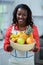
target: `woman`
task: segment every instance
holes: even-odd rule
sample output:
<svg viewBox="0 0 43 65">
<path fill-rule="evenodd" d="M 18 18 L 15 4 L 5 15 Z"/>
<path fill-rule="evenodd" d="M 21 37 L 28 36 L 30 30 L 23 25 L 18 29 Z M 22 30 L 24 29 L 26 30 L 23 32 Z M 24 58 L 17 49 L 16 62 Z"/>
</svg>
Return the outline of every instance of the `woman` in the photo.
<svg viewBox="0 0 43 65">
<path fill-rule="evenodd" d="M 8 28 L 6 32 L 4 44 L 4 50 L 11 53 L 12 57 L 12 59 L 10 59 L 10 65 L 23 65 L 21 64 L 26 65 L 32 65 L 30 64 L 34 65 L 34 52 L 36 52 L 40 50 L 39 36 L 37 28 L 34 24 L 32 20 L 32 13 L 29 7 L 25 4 L 19 4 L 15 9 L 13 13 L 13 22 Z M 33 33 L 32 33 L 34 38 L 36 41 L 36 43 L 34 49 L 30 50 L 32 51 L 27 51 L 25 52 L 26 51 L 22 52 L 24 51 L 14 50 L 16 49 L 12 50 L 14 49 L 10 46 L 10 37 L 11 33 L 15 33 L 16 35 L 17 32 L 26 30 L 29 25 L 32 27 L 33 31 Z"/>
</svg>

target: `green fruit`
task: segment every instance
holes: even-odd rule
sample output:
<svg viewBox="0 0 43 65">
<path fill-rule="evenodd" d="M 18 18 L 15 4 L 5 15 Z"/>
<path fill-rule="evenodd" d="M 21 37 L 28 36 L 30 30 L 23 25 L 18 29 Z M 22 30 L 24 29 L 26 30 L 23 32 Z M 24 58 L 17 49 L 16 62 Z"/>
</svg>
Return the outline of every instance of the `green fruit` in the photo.
<svg viewBox="0 0 43 65">
<path fill-rule="evenodd" d="M 18 38 L 17 41 L 17 43 L 22 44 L 26 43 L 25 42 L 25 39 L 23 38 Z"/>
</svg>

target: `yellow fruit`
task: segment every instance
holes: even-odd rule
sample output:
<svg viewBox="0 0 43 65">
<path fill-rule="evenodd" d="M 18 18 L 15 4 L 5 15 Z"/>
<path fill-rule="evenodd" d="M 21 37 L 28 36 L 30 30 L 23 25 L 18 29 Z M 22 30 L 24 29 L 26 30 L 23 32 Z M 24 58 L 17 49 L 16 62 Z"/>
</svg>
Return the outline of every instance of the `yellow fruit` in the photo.
<svg viewBox="0 0 43 65">
<path fill-rule="evenodd" d="M 19 37 L 22 33 L 23 35 L 23 32 L 18 32 L 17 36 Z"/>
<path fill-rule="evenodd" d="M 33 38 L 33 34 L 31 33 L 30 32 L 29 37 Z"/>
<path fill-rule="evenodd" d="M 26 40 L 27 45 L 28 44 L 31 44 L 35 42 L 34 38 L 28 37 Z"/>
<path fill-rule="evenodd" d="M 20 37 L 25 39 L 25 41 L 28 37 L 28 35 L 24 33 L 20 35 Z"/>
<path fill-rule="evenodd" d="M 17 41 L 18 38 L 13 38 L 10 40 L 14 41 Z"/>
<path fill-rule="evenodd" d="M 15 37 L 13 36 L 15 35 L 11 34 L 10 38 Z"/>
<path fill-rule="evenodd" d="M 16 37 L 17 35 L 16 34 L 12 34 L 10 37 L 10 39 Z"/>
<path fill-rule="evenodd" d="M 14 41 L 14 38 L 10 39 L 13 41 Z"/>
</svg>

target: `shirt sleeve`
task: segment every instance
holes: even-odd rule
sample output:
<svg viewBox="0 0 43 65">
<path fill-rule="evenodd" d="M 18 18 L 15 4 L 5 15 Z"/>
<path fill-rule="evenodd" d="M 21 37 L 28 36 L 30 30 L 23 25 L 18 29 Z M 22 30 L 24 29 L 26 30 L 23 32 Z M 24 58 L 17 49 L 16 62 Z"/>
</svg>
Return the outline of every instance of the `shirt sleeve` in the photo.
<svg viewBox="0 0 43 65">
<path fill-rule="evenodd" d="M 7 51 L 7 46 L 11 45 L 10 44 L 10 37 L 12 28 L 12 24 L 11 27 L 10 25 L 6 31 L 4 42 L 4 50 Z"/>
<path fill-rule="evenodd" d="M 38 52 L 40 49 L 40 42 L 39 37 L 38 30 L 36 26 L 33 26 L 33 38 L 34 36 L 36 43 L 37 48 L 38 46 Z"/>
</svg>

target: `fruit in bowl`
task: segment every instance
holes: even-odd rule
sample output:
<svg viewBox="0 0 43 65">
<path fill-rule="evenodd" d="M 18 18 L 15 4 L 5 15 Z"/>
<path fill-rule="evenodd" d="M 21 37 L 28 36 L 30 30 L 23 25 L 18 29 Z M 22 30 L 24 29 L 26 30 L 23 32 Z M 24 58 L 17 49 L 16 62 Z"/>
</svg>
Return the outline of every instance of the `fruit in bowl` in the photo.
<svg viewBox="0 0 43 65">
<path fill-rule="evenodd" d="M 35 41 L 33 37 L 32 31 L 33 31 L 32 28 L 29 26 L 28 29 L 26 31 L 22 32 L 20 30 L 16 35 L 14 34 L 14 35 L 12 34 L 13 36 L 11 36 L 11 38 L 10 38 L 10 43 L 13 48 L 17 50 L 20 50 L 20 51 L 28 51 L 31 50 L 34 46 L 35 45 Z M 15 40 L 17 41 L 15 42 Z M 15 43 L 17 43 L 15 44 Z M 13 38 L 12 38 L 13 37 Z M 14 41 L 14 42 L 13 41 Z"/>
<path fill-rule="evenodd" d="M 20 37 L 25 39 L 25 41 L 28 37 L 29 36 L 25 33 L 24 33 L 20 35 Z"/>
<path fill-rule="evenodd" d="M 25 43 L 25 39 L 23 38 L 18 38 L 17 41 L 18 44 L 24 44 Z"/>
<path fill-rule="evenodd" d="M 24 44 L 27 43 L 25 44 L 33 43 L 33 36 L 32 31 L 33 31 L 31 27 L 29 25 L 28 29 L 27 29 L 24 31 L 20 31 L 16 34 L 11 34 L 10 39 L 15 42 L 16 40 L 16 43 L 20 44 Z M 31 38 L 30 39 L 30 37 L 31 37 Z"/>
<path fill-rule="evenodd" d="M 31 44 L 35 42 L 35 39 L 31 37 L 28 37 L 26 40 L 26 41 L 27 44 Z"/>
</svg>

